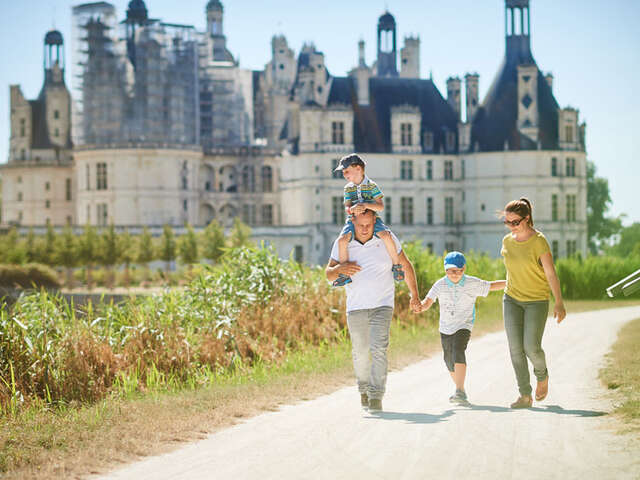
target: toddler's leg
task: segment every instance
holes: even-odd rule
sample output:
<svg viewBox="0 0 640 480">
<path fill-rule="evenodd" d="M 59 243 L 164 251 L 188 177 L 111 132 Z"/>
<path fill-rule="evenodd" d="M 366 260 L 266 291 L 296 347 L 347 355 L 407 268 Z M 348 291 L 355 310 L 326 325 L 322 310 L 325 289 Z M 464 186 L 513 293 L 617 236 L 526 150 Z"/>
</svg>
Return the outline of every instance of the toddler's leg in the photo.
<svg viewBox="0 0 640 480">
<path fill-rule="evenodd" d="M 348 262 L 348 243 L 351 241 L 352 233 L 348 231 L 346 233 L 342 233 L 338 240 L 339 259 L 339 263 L 343 263 Z M 349 276 L 343 274 L 339 274 L 338 278 L 331 284 L 335 287 L 343 286 L 353 281 Z"/>
<path fill-rule="evenodd" d="M 393 265 L 392 269 L 394 280 L 399 281 L 404 280 L 405 276 L 402 266 L 399 262 L 399 256 L 396 250 L 395 244 L 389 230 L 385 230 L 377 232 L 378 237 L 383 240 L 384 244 L 389 255 L 392 260 Z"/>
</svg>

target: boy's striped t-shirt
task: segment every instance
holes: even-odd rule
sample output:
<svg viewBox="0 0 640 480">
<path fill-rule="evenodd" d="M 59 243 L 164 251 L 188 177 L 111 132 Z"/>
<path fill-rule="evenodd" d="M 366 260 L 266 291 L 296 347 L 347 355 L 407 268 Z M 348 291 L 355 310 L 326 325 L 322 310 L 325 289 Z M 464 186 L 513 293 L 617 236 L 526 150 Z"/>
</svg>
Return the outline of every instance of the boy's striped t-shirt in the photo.
<svg viewBox="0 0 640 480">
<path fill-rule="evenodd" d="M 365 175 L 363 180 L 358 186 L 352 182 L 347 183 L 344 188 L 344 203 L 354 205 L 358 203 L 374 203 L 378 198 L 383 198 L 383 194 L 379 187 Z"/>
</svg>

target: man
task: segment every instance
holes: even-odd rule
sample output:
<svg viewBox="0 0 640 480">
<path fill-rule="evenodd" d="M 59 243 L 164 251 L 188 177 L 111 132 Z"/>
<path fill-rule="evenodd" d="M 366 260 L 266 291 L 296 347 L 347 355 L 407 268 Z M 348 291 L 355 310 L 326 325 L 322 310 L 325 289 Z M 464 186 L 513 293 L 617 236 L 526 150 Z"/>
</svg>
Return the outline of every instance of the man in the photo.
<svg viewBox="0 0 640 480">
<path fill-rule="evenodd" d="M 348 262 L 339 263 L 339 253 L 337 239 L 333 245 L 330 260 L 326 268 L 327 279 L 332 282 L 341 274 L 351 276 L 354 281 L 346 285 L 347 303 L 347 322 L 352 344 L 352 353 L 355 373 L 363 407 L 373 411 L 382 411 L 382 398 L 385 391 L 387 371 L 387 350 L 389 343 L 389 334 L 394 304 L 394 280 L 391 268 L 392 261 L 382 240 L 374 236 L 375 212 L 368 209 L 353 218 L 355 235 L 348 245 Z M 402 250 L 398 238 L 392 235 L 405 275 L 405 281 L 410 289 L 412 310 L 419 311 L 420 305 L 414 268 Z"/>
</svg>

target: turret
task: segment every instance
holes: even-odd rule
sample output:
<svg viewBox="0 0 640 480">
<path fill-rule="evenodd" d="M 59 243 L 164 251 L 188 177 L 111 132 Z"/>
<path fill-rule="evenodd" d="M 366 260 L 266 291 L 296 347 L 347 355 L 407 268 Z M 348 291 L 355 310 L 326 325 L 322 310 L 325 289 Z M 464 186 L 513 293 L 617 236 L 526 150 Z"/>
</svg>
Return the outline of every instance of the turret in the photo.
<svg viewBox="0 0 640 480">
<path fill-rule="evenodd" d="M 479 91 L 479 75 L 476 73 L 467 73 L 465 76 L 466 98 L 466 121 L 471 122 L 476 112 L 478 107 Z"/>
<path fill-rule="evenodd" d="M 533 60 L 530 48 L 530 17 L 529 0 L 505 0 L 505 13 L 506 55 L 508 60 L 512 60 L 518 63 L 533 63 Z"/>
<path fill-rule="evenodd" d="M 377 28 L 378 32 L 377 41 L 377 76 L 398 76 L 396 61 L 397 56 L 396 39 L 396 25 L 394 17 L 387 11 L 379 19 Z"/>
<path fill-rule="evenodd" d="M 461 114 L 461 81 L 459 77 L 449 77 L 446 84 L 447 86 L 447 101 L 452 108 L 456 113 L 458 122 L 460 120 Z"/>
</svg>

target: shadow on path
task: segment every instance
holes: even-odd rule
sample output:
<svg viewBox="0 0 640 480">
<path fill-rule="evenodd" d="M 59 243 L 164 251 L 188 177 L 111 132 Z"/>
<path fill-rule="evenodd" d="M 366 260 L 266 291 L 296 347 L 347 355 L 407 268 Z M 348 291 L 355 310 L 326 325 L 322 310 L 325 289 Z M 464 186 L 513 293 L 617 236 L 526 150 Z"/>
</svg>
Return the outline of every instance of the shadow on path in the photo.
<svg viewBox="0 0 640 480">
<path fill-rule="evenodd" d="M 423 413 L 397 412 L 386 411 L 376 412 L 369 412 L 369 416 L 364 418 L 374 418 L 386 420 L 401 420 L 411 424 L 431 424 L 440 422 L 454 414 L 454 410 L 448 410 L 438 415 Z"/>
<path fill-rule="evenodd" d="M 589 410 L 570 409 L 568 410 L 558 405 L 548 405 L 550 406 L 538 407 L 532 407 L 524 410 L 535 411 L 533 412 L 551 413 L 565 415 L 570 415 L 580 417 L 597 417 L 607 415 L 608 412 Z M 497 413 L 512 412 L 517 411 L 508 407 L 488 405 L 472 405 L 467 409 L 482 411 L 488 411 Z"/>
</svg>

